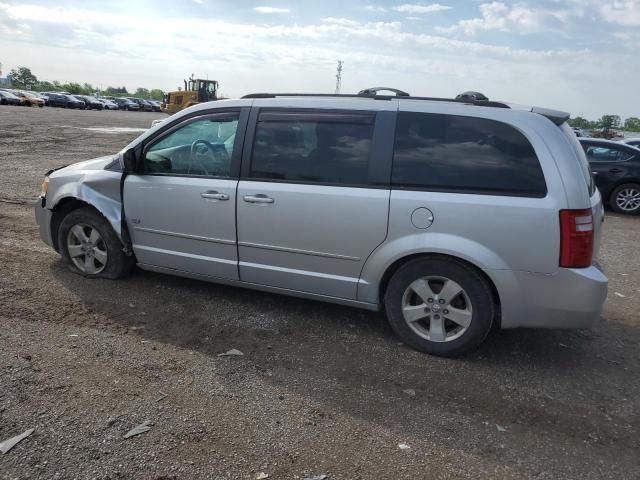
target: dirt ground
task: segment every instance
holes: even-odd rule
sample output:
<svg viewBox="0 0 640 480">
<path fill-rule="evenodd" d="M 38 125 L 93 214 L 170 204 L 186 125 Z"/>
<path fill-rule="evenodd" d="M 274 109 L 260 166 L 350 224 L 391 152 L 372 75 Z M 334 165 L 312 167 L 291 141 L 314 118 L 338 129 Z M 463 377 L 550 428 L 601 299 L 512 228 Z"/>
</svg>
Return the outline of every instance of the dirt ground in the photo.
<svg viewBox="0 0 640 480">
<path fill-rule="evenodd" d="M 601 260 L 611 280 L 603 321 L 592 331 L 496 331 L 476 353 L 460 359 L 446 360 L 415 353 L 397 340 L 381 315 L 360 310 L 138 271 L 123 281 L 87 280 L 70 272 L 55 253 L 39 240 L 30 203 L 37 195 L 44 172 L 53 167 L 117 151 L 138 133 L 109 133 L 85 128 L 106 127 L 146 128 L 159 114 L 0 107 L 0 437 L 1 441 L 32 428 L 34 433 L 0 458 L 0 479 L 308 479 L 413 479 L 480 478 L 503 479 L 640 479 L 640 253 L 640 219 L 608 214 Z M 150 431 L 124 440 L 124 433 L 147 420 L 152 423 Z M 245 353 L 240 357 L 218 357 L 233 347 Z"/>
</svg>

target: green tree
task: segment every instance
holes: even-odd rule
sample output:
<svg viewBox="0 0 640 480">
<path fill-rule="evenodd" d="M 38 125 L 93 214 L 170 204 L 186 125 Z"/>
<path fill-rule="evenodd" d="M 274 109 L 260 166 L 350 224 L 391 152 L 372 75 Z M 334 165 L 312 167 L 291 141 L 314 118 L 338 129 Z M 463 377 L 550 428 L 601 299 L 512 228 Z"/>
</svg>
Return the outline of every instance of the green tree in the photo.
<svg viewBox="0 0 640 480">
<path fill-rule="evenodd" d="M 569 120 L 569 122 L 570 126 L 585 129 L 591 128 L 591 122 L 588 120 L 582 117 L 578 116 Z"/>
<path fill-rule="evenodd" d="M 108 86 L 105 91 L 106 94 L 113 96 L 121 96 L 128 95 L 128 91 L 127 91 L 126 87 L 116 87 Z"/>
<path fill-rule="evenodd" d="M 150 94 L 149 90 L 145 88 L 139 87 L 132 96 L 136 97 L 146 99 L 150 98 Z"/>
<path fill-rule="evenodd" d="M 52 91 L 56 89 L 56 88 L 53 83 L 52 83 L 48 81 L 39 81 L 38 83 L 34 85 L 33 89 L 37 91 L 45 92 L 46 91 Z"/>
<path fill-rule="evenodd" d="M 624 129 L 625 131 L 634 132 L 640 132 L 640 118 L 634 117 L 630 117 L 625 120 L 624 125 Z"/>
<path fill-rule="evenodd" d="M 149 93 L 151 99 L 161 101 L 164 99 L 164 93 L 162 90 L 158 89 L 151 89 Z"/>
<path fill-rule="evenodd" d="M 12 69 L 7 76 L 7 77 L 11 84 L 15 87 L 27 89 L 31 89 L 38 82 L 37 78 L 31 71 L 28 67 L 21 66 L 16 69 Z"/>
<path fill-rule="evenodd" d="M 609 130 L 610 129 L 619 129 L 621 126 L 621 119 L 619 115 L 603 115 L 597 122 L 597 127 L 600 128 Z"/>
<path fill-rule="evenodd" d="M 85 95 L 92 95 L 95 93 L 97 89 L 93 87 L 94 86 L 90 84 L 85 82 L 82 86 L 82 93 Z"/>
<path fill-rule="evenodd" d="M 83 90 L 81 85 L 78 83 L 73 82 L 69 82 L 62 85 L 62 90 L 66 91 L 72 94 L 78 95 L 79 94 L 83 94 Z"/>
</svg>

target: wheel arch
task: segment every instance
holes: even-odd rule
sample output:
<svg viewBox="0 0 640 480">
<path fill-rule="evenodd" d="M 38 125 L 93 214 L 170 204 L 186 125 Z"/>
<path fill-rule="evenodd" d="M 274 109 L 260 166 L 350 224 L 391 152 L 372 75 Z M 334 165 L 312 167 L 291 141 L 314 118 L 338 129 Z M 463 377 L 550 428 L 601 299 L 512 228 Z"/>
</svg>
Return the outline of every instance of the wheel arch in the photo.
<svg viewBox="0 0 640 480">
<path fill-rule="evenodd" d="M 378 287 L 378 300 L 380 305 L 384 306 L 384 295 L 389 282 L 395 273 L 403 266 L 412 261 L 419 259 L 444 259 L 456 262 L 465 266 L 473 270 L 485 280 L 490 288 L 496 309 L 496 326 L 500 328 L 501 310 L 501 301 L 499 293 L 494 281 L 484 270 L 477 265 L 463 258 L 448 254 L 429 252 L 424 251 L 410 254 L 397 259 L 391 264 L 387 268 L 383 274 Z"/>
<path fill-rule="evenodd" d="M 89 208 L 102 217 L 110 223 L 108 218 L 97 208 L 93 205 L 84 200 L 74 197 L 65 197 L 60 199 L 51 210 L 52 212 L 52 216 L 50 226 L 51 232 L 51 239 L 55 250 L 60 252 L 60 247 L 58 243 L 58 231 L 63 220 L 70 212 L 83 208 Z"/>
<path fill-rule="evenodd" d="M 613 197 L 615 190 L 621 186 L 626 185 L 635 185 L 640 186 L 640 177 L 624 177 L 624 178 L 612 185 L 608 192 L 607 199 L 607 204 L 610 205 L 616 200 Z"/>
</svg>

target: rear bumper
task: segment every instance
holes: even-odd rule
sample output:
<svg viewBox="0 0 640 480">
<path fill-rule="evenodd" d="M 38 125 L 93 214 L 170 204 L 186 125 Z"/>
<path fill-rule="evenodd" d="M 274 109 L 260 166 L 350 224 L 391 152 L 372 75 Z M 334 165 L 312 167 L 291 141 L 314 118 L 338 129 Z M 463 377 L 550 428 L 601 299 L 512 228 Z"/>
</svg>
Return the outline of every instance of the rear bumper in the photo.
<svg viewBox="0 0 640 480">
<path fill-rule="evenodd" d="M 515 328 L 524 327 L 539 328 L 584 329 L 593 327 L 600 319 L 608 288 L 608 279 L 598 265 L 582 269 L 568 269 L 560 268 L 555 274 L 539 274 L 528 272 L 500 271 L 494 270 L 487 272 L 494 280 L 499 292 L 502 310 L 502 328 Z"/>
<path fill-rule="evenodd" d="M 51 210 L 45 208 L 42 204 L 42 199 L 38 199 L 34 204 L 34 207 L 36 222 L 38 224 L 40 236 L 43 242 L 52 247 L 54 246 L 51 236 L 51 224 L 52 214 Z"/>
</svg>

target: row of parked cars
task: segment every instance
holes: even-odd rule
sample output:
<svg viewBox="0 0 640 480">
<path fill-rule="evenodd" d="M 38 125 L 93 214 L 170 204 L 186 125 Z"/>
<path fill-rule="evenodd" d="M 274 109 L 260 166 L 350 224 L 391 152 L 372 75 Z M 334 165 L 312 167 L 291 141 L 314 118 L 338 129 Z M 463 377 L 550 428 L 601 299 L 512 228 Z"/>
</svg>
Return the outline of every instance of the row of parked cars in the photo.
<svg viewBox="0 0 640 480">
<path fill-rule="evenodd" d="M 37 92 L 12 89 L 0 89 L 0 104 L 5 105 L 34 106 L 42 107 L 46 105 L 52 107 L 82 109 L 143 111 L 152 112 L 160 112 L 160 102 L 153 100 L 149 100 L 132 97 L 116 97 L 106 96 L 76 95 L 65 92 Z"/>
</svg>

